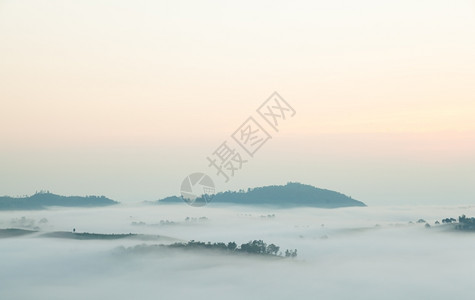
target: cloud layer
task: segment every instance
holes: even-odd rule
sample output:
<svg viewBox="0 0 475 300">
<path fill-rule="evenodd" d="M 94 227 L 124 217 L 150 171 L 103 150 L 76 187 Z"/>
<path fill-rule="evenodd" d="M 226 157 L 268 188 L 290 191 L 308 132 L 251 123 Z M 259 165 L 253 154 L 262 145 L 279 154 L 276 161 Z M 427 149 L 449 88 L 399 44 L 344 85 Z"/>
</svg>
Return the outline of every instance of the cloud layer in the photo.
<svg viewBox="0 0 475 300">
<path fill-rule="evenodd" d="M 449 231 L 439 226 L 428 229 L 422 224 L 407 224 L 422 218 L 431 223 L 446 217 L 456 217 L 461 214 L 475 215 L 475 207 L 417 207 L 321 209 L 292 209 L 280 210 L 232 206 L 212 206 L 198 209 L 182 205 L 156 206 L 124 206 L 95 209 L 53 209 L 44 211 L 0 213 L 0 228 L 6 228 L 14 226 L 37 227 L 39 233 L 21 237 L 0 239 L 0 294 L 2 299 L 181 299 L 185 298 L 206 299 L 220 297 L 231 299 L 286 299 L 291 298 L 350 299 L 445 299 L 449 297 L 468 299 L 466 293 L 472 283 L 470 275 L 475 264 L 471 258 L 475 242 L 470 234 Z M 215 253 L 164 250 L 149 254 L 136 254 L 121 249 L 142 244 L 170 243 L 170 240 L 156 241 L 119 240 L 87 241 L 47 238 L 41 237 L 41 231 L 71 231 L 73 227 L 79 232 L 116 233 L 139 233 L 167 236 L 186 241 L 191 239 L 204 241 L 244 243 L 252 239 L 262 239 L 269 243 L 275 243 L 283 248 L 298 249 L 298 258 L 278 260 L 249 256 L 222 255 Z"/>
</svg>

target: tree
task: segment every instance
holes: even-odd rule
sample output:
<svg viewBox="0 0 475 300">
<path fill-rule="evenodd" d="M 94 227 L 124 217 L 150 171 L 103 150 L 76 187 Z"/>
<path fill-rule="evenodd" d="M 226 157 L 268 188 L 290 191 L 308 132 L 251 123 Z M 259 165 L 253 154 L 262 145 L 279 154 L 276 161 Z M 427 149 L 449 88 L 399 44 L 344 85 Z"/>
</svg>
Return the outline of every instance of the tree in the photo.
<svg viewBox="0 0 475 300">
<path fill-rule="evenodd" d="M 297 255 L 297 249 L 294 249 L 294 250 L 291 255 L 292 257 L 296 257 Z"/>
<path fill-rule="evenodd" d="M 446 218 L 442 220 L 442 223 L 451 223 L 456 222 L 456 219 L 452 218 Z M 464 215 L 463 217 L 465 217 Z"/>
<path fill-rule="evenodd" d="M 227 246 L 227 249 L 231 251 L 233 251 L 237 248 L 237 244 L 234 242 L 229 242 Z"/>
<path fill-rule="evenodd" d="M 242 250 L 240 251 L 251 253 L 261 254 L 265 254 L 266 252 L 267 245 L 261 240 L 253 240 L 255 241 L 251 241 L 245 244 L 242 244 L 240 248 Z"/>
<path fill-rule="evenodd" d="M 218 242 L 220 243 L 215 243 L 214 242 L 213 247 L 219 249 L 226 250 L 228 249 L 226 244 L 222 242 Z"/>
<path fill-rule="evenodd" d="M 267 246 L 266 253 L 269 254 L 277 255 L 277 254 L 279 250 L 281 248 L 273 244 L 271 244 Z"/>
</svg>

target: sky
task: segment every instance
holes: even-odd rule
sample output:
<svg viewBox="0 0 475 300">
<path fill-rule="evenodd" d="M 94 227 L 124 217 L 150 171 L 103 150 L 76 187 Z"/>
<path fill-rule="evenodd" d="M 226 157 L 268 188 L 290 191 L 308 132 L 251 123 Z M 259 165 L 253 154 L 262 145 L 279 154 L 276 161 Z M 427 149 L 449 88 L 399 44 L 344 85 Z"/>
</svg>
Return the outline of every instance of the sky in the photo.
<svg viewBox="0 0 475 300">
<path fill-rule="evenodd" d="M 475 121 L 475 3 L 471 1 L 152 1 L 0 1 L 0 194 L 18 196 L 45 190 L 64 195 L 104 195 L 122 202 L 154 200 L 179 193 L 182 180 L 190 173 L 203 172 L 212 176 L 218 190 L 237 189 L 296 181 L 338 191 L 371 205 L 452 204 L 464 203 L 475 204 Z M 239 151 L 239 145 L 232 144 L 231 135 L 252 115 L 266 127 L 255 111 L 274 91 L 278 92 L 297 113 L 279 125 L 279 131 L 264 127 L 272 137 L 251 157 L 244 157 L 249 161 L 227 182 L 208 164 L 207 158 L 226 140 Z"/>
</svg>

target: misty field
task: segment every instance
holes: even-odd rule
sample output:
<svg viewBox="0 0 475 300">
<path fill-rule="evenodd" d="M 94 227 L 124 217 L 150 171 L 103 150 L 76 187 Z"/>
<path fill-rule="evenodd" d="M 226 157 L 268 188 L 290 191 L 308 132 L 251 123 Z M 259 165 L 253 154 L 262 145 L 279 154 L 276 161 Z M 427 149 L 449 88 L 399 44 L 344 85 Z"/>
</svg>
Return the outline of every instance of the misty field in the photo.
<svg viewBox="0 0 475 300">
<path fill-rule="evenodd" d="M 449 298 L 472 299 L 468 292 L 473 284 L 470 274 L 474 267 L 475 233 L 457 231 L 447 224 L 434 224 L 444 218 L 475 215 L 475 208 L 459 206 L 417 207 L 369 207 L 345 208 L 329 210 L 312 208 L 282 209 L 212 205 L 198 209 L 182 204 L 178 205 L 124 205 L 95 209 L 54 209 L 34 211 L 0 212 L 0 228 L 16 228 L 22 231 L 5 231 L 0 240 L 0 299 L 219 299 L 445 299 Z M 235 242 L 239 245 L 256 239 L 277 245 L 282 249 L 297 249 L 299 256 L 292 258 L 252 255 L 238 255 L 228 251 L 189 250 L 154 247 L 150 245 L 167 245 L 192 240 L 206 242 Z"/>
</svg>

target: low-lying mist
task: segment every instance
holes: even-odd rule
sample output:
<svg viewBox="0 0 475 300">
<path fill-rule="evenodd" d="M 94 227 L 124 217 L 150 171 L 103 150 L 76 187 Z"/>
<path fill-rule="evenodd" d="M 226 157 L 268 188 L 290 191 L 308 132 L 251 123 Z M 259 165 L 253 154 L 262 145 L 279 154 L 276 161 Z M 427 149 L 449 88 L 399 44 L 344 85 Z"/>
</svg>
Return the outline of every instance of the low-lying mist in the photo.
<svg viewBox="0 0 475 300">
<path fill-rule="evenodd" d="M 473 284 L 470 273 L 474 266 L 475 233 L 454 231 L 449 225 L 434 223 L 448 217 L 475 216 L 475 208 L 459 206 L 417 207 L 367 207 L 332 209 L 301 208 L 295 209 L 284 209 L 214 205 L 198 208 L 181 205 L 123 205 L 93 209 L 53 208 L 46 210 L 0 212 L 0 229 L 15 228 L 34 231 L 22 235 L 0 236 L 0 299 L 215 299 L 219 298 L 234 299 L 444 299 L 454 297 L 461 299 L 472 299 L 468 293 Z M 297 249 L 297 258 L 277 258 L 255 255 L 237 255 L 227 252 L 199 250 L 193 251 L 163 247 L 136 247 L 140 245 L 165 245 L 192 240 L 206 242 L 235 242 L 239 245 L 255 239 L 280 246 L 280 250 Z M 44 235 L 53 232 L 74 232 L 79 233 L 116 234 L 140 234 L 137 238 L 100 239 L 73 239 Z"/>
</svg>

